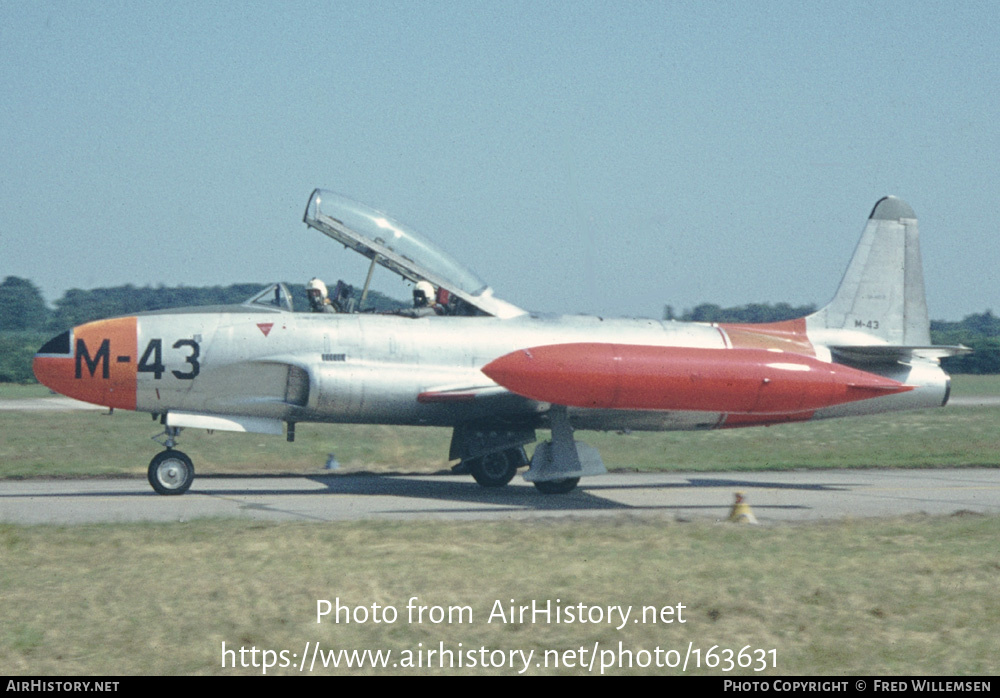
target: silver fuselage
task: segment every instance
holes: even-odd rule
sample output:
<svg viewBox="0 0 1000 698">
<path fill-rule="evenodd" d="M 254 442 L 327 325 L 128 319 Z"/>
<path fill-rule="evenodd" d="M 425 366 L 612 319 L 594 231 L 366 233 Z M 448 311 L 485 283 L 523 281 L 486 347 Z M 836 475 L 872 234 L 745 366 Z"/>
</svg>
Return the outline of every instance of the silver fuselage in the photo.
<svg viewBox="0 0 1000 698">
<path fill-rule="evenodd" d="M 137 345 L 140 352 L 158 339 L 162 350 L 162 371 L 139 371 L 136 388 L 136 409 L 153 413 L 186 413 L 248 416 L 292 422 L 370 423 L 449 426 L 472 422 L 544 425 L 548 406 L 505 391 L 482 373 L 482 367 L 505 354 L 527 347 L 582 342 L 723 349 L 729 345 L 725 326 L 636 319 L 605 319 L 600 317 L 527 315 L 504 320 L 488 317 L 433 317 L 416 319 L 389 315 L 355 314 L 317 314 L 253 310 L 241 306 L 216 312 L 182 311 L 137 316 Z M 914 391 L 816 410 L 809 419 L 938 406 L 946 399 L 947 377 L 935 361 L 883 366 L 877 373 L 916 387 Z M 725 414 L 681 411 L 570 409 L 575 428 L 657 430 L 702 429 L 724 426 Z M 816 347 L 816 356 L 824 356 L 824 347 Z M 189 378 L 195 363 L 198 375 Z"/>
</svg>

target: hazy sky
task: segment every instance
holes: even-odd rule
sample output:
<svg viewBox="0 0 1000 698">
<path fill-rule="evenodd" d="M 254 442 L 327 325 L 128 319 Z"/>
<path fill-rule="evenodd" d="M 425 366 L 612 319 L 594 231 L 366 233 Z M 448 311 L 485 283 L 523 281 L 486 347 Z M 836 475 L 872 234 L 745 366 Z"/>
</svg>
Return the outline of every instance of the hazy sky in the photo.
<svg viewBox="0 0 1000 698">
<path fill-rule="evenodd" d="M 31 278 L 51 301 L 68 289 L 126 284 L 203 285 L 342 277 L 360 285 L 366 265 L 300 221 L 309 193 L 320 186 L 374 205 L 429 237 L 490 282 L 499 296 L 532 310 L 660 317 L 665 303 L 679 310 L 704 302 L 732 305 L 754 302 L 825 303 L 833 294 L 873 205 L 885 193 L 903 197 L 919 216 L 930 316 L 945 320 L 1000 307 L 1000 176 L 1000 5 L 995 2 L 426 2 L 140 2 L 8 0 L 0 4 L 0 274 Z M 382 289 L 404 298 L 409 289 L 382 270 Z"/>
</svg>

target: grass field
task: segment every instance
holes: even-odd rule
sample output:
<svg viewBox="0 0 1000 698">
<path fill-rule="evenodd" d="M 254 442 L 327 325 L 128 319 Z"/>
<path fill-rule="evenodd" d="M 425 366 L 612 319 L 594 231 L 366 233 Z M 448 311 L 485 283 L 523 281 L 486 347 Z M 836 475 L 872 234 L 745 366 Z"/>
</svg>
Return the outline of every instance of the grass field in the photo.
<svg viewBox="0 0 1000 698">
<path fill-rule="evenodd" d="M 326 650 L 391 649 L 397 661 L 417 649 L 535 650 L 528 674 L 586 674 L 578 649 L 630 650 L 635 663 L 666 650 L 709 649 L 767 650 L 765 671 L 690 666 L 687 673 L 724 675 L 995 675 L 1000 669 L 995 628 L 1000 621 L 1000 604 L 994 587 L 1000 568 L 1000 521 L 994 517 L 962 516 L 799 526 L 753 527 L 623 519 L 477 524 L 430 522 L 267 525 L 242 521 L 212 521 L 159 526 L 0 527 L 0 596 L 3 600 L 0 663 L 10 674 L 262 674 L 262 668 L 222 668 L 222 645 L 302 653 L 307 640 Z M 498 600 L 503 607 L 557 600 L 560 605 L 673 607 L 681 622 L 597 623 L 487 622 Z M 393 607 L 398 613 L 395 623 L 315 621 L 318 599 L 339 600 L 347 607 Z M 492 669 L 431 666 L 425 657 L 423 668 L 315 670 L 324 674 L 516 673 L 521 666 Z M 414 595 L 425 606 L 468 607 L 462 623 L 409 622 L 405 606 Z M 611 674 L 681 674 L 679 667 L 608 667 Z M 541 655 L 553 649 L 578 665 L 546 668 Z M 296 673 L 290 665 L 267 673 Z"/>
<path fill-rule="evenodd" d="M 652 518 L 469 523 L 435 521 L 273 524 L 235 520 L 73 527 L 0 525 L 0 669 L 17 675 L 261 674 L 262 667 L 223 668 L 222 642 L 230 649 L 272 650 L 301 655 L 308 640 L 326 650 L 392 650 L 397 664 L 419 649 L 422 667 L 316 669 L 322 674 L 516 674 L 519 668 L 441 667 L 427 649 L 476 650 L 535 651 L 526 674 L 586 674 L 590 651 L 613 651 L 595 663 L 632 651 L 633 667 L 609 667 L 611 674 L 681 674 L 680 667 L 637 666 L 647 660 L 675 661 L 668 651 L 700 650 L 701 668 L 690 665 L 687 673 L 723 675 L 996 675 L 1000 670 L 1000 599 L 995 590 L 1000 567 L 1000 518 L 957 514 L 953 516 L 751 527 Z M 996 466 L 1000 408 L 953 407 L 942 410 L 714 433 L 630 434 L 582 433 L 612 468 L 702 470 L 738 468 Z M 449 434 L 446 430 L 301 425 L 294 445 L 278 437 L 184 431 L 182 444 L 201 472 L 307 472 L 319 469 L 332 451 L 346 470 L 435 471 L 445 469 Z M 121 473 L 143 476 L 158 425 L 135 414 L 1 412 L 0 417 L 0 477 Z M 561 606 L 684 606 L 685 623 L 532 623 L 486 623 L 497 600 L 504 607 L 557 600 Z M 345 605 L 398 610 L 397 622 L 316 623 L 317 599 L 338 599 Z M 464 623 L 408 623 L 406 603 L 413 596 L 428 606 L 469 608 Z M 725 650 L 765 651 L 766 671 L 726 667 Z M 997 379 L 956 380 L 955 395 L 1000 395 Z M 268 673 L 295 673 L 289 666 L 271 668 Z M 38 395 L 29 386 L 18 397 Z"/>
</svg>

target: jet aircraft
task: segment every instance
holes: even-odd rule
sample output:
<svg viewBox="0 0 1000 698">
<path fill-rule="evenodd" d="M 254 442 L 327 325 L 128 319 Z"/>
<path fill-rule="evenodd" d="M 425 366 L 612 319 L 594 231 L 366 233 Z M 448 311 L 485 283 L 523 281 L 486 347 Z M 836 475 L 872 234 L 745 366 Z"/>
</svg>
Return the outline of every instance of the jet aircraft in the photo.
<svg viewBox="0 0 1000 698">
<path fill-rule="evenodd" d="M 319 188 L 309 198 L 303 222 L 372 261 L 359 310 L 349 303 L 325 314 L 298 310 L 285 284 L 273 284 L 241 305 L 151 312 L 86 323 L 54 337 L 34 356 L 33 369 L 39 381 L 59 393 L 95 404 L 151 413 L 165 428 L 158 438 L 165 448 L 149 462 L 148 480 L 159 494 L 181 494 L 190 488 L 195 473 L 191 459 L 175 447 L 183 427 L 279 434 L 293 442 L 298 422 L 439 426 L 453 429 L 449 458 L 486 488 L 506 485 L 519 471 L 544 494 L 572 491 L 581 477 L 606 472 L 598 451 L 574 439 L 575 430 L 702 430 L 766 425 L 941 406 L 947 402 L 950 383 L 938 360 L 966 349 L 931 345 L 915 213 L 903 200 L 886 196 L 875 205 L 834 299 L 808 317 L 767 324 L 708 324 L 531 313 L 499 298 L 487 284 L 415 232 L 377 210 Z M 435 289 L 438 312 L 420 317 L 364 311 L 364 298 L 376 264 L 418 285 Z M 552 432 L 528 460 L 524 446 L 535 442 L 538 428 Z"/>
</svg>

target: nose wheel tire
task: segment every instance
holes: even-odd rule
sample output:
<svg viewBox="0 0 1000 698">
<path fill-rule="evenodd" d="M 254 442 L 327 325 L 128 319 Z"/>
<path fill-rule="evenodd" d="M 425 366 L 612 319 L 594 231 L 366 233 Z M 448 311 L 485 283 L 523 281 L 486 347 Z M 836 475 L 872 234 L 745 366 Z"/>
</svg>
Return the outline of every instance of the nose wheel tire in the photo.
<svg viewBox="0 0 1000 698">
<path fill-rule="evenodd" d="M 187 491 L 194 479 L 194 468 L 191 460 L 187 455 L 177 450 L 168 449 L 156 455 L 151 461 L 148 470 L 148 480 L 155 491 L 162 495 L 180 495 Z"/>
</svg>

